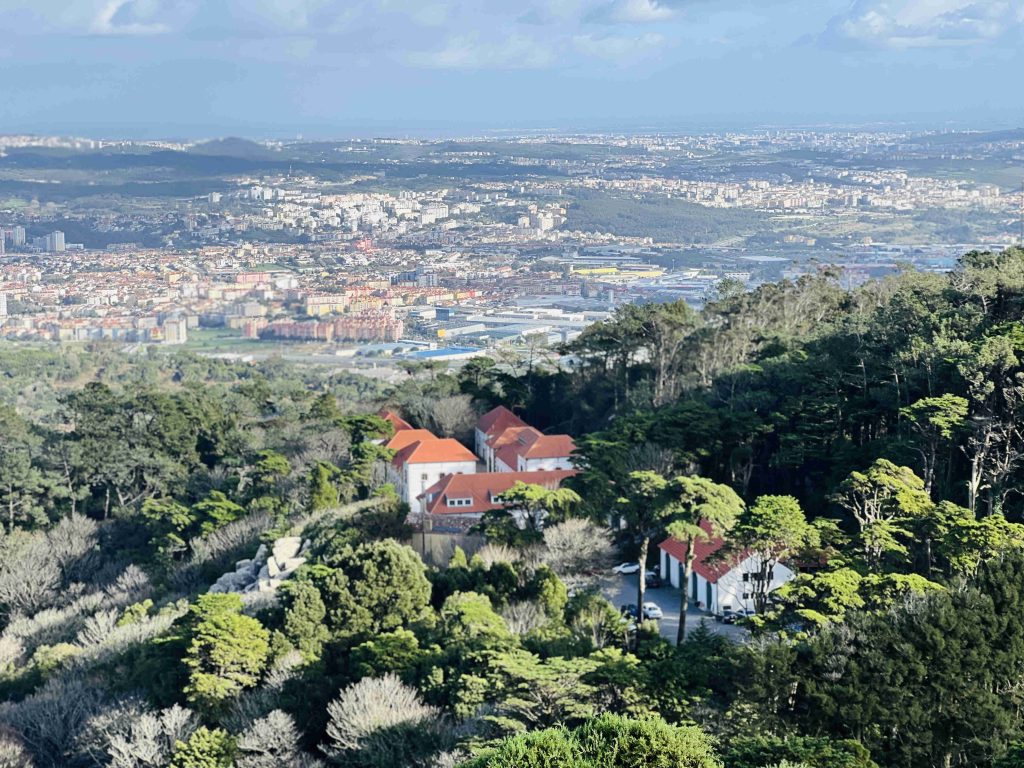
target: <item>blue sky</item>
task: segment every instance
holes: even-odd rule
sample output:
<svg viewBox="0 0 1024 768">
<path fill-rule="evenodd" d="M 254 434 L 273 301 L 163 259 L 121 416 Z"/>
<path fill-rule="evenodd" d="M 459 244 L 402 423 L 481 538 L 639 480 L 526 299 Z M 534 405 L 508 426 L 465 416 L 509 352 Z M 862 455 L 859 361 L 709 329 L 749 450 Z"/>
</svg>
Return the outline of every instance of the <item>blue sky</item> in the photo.
<svg viewBox="0 0 1024 768">
<path fill-rule="evenodd" d="M 233 134 L 263 136 L 432 133 L 510 129 L 695 128 L 726 125 L 903 122 L 1001 127 L 1024 124 L 1024 0 L 359 0 L 0 0 L 0 133 L 24 130 L 102 135 L 195 136 Z"/>
</svg>

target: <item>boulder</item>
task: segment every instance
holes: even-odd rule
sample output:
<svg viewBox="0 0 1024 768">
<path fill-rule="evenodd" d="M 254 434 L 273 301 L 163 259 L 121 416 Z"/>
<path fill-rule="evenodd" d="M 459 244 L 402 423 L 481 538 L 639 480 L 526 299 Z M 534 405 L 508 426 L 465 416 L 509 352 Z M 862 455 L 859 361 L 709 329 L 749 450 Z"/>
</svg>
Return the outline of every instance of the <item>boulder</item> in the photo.
<svg viewBox="0 0 1024 768">
<path fill-rule="evenodd" d="M 297 555 L 302 545 L 302 539 L 299 537 L 282 537 L 274 542 L 273 549 L 273 557 L 280 563 L 292 558 Z"/>
<path fill-rule="evenodd" d="M 277 577 L 281 570 L 276 557 L 272 557 L 267 560 L 265 567 L 270 578 Z"/>
</svg>

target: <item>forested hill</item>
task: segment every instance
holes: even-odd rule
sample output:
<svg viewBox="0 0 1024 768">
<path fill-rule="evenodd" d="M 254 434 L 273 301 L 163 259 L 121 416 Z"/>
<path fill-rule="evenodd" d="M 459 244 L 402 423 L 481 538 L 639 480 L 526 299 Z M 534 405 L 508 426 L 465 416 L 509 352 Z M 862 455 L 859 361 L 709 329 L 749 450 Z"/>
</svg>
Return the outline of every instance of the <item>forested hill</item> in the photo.
<svg viewBox="0 0 1024 768">
<path fill-rule="evenodd" d="M 815 511 L 824 509 L 829 495 L 849 472 L 883 457 L 915 469 L 936 498 L 950 499 L 979 513 L 1004 512 L 1015 520 L 1024 510 L 1020 456 L 1024 446 L 1024 249 L 1010 249 L 1000 253 L 970 253 L 963 258 L 961 268 L 949 274 L 907 272 L 846 292 L 831 273 L 727 294 L 697 313 L 681 303 L 621 307 L 613 320 L 592 326 L 568 348 L 575 356 L 572 370 L 537 369 L 512 379 L 483 363 L 472 362 L 463 373 L 463 387 L 483 401 L 513 403 L 529 422 L 583 436 L 583 457 L 596 467 L 642 468 L 656 452 L 667 468 L 700 474 L 731 485 L 747 499 L 766 493 L 793 494 Z"/>
<path fill-rule="evenodd" d="M 652 766 L 696 768 L 1018 768 L 1024 764 L 1024 465 L 1024 250 L 968 254 L 950 275 L 908 272 L 846 292 L 832 273 L 721 295 L 699 313 L 683 304 L 626 306 L 555 355 L 533 349 L 527 358 L 474 358 L 455 374 L 419 365 L 395 388 L 275 361 L 238 366 L 181 354 L 126 357 L 111 349 L 0 348 L 0 766 L 151 768 L 393 768 L 606 768 Z M 502 403 L 533 425 L 575 435 L 579 473 L 557 492 L 538 486 L 514 488 L 478 528 L 489 541 L 472 556 L 457 548 L 445 568 L 423 562 L 385 468 L 391 424 L 375 414 L 385 404 L 417 426 L 470 443 L 476 417 Z M 722 558 L 757 553 L 764 571 L 749 583 L 758 612 L 744 620 L 741 643 L 692 622 L 672 643 L 651 622 L 626 619 L 608 600 L 612 563 L 654 564 L 657 544 L 671 534 L 683 549 L 688 570 L 696 544 L 720 537 Z M 770 594 L 763 575 L 784 562 L 793 579 Z M 239 573 L 253 590 L 225 592 Z"/>
</svg>

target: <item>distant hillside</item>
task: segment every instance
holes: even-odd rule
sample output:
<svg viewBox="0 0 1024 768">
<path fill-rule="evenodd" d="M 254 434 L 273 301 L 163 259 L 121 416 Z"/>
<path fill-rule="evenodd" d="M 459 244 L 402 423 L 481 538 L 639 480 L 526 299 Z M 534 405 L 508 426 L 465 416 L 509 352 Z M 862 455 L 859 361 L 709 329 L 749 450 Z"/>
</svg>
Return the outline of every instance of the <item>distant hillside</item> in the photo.
<svg viewBox="0 0 1024 768">
<path fill-rule="evenodd" d="M 279 159 L 280 155 L 263 145 L 253 141 L 236 137 L 221 138 L 200 143 L 188 149 L 191 154 L 249 159 Z"/>
</svg>

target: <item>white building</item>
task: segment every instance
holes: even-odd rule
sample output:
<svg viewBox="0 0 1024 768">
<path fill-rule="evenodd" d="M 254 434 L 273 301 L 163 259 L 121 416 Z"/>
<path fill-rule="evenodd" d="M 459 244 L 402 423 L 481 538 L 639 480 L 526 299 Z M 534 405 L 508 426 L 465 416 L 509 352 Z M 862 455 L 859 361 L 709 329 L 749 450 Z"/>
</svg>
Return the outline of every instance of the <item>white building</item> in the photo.
<svg viewBox="0 0 1024 768">
<path fill-rule="evenodd" d="M 515 427 L 522 428 L 528 426 L 505 406 L 499 406 L 480 417 L 475 428 L 475 452 L 485 464 L 488 471 L 494 471 L 494 460 L 493 449 L 488 445 L 488 441 L 498 436 L 508 429 Z"/>
<path fill-rule="evenodd" d="M 725 544 L 720 538 L 696 542 L 696 553 L 690 582 L 686 587 L 687 599 L 702 610 L 717 614 L 727 610 L 755 611 L 754 584 L 760 576 L 761 562 L 757 555 L 739 556 L 732 560 L 716 560 L 711 557 Z M 667 578 L 675 588 L 681 588 L 686 554 L 685 547 L 682 542 L 670 537 L 659 545 L 661 559 L 660 572 L 663 578 Z M 772 592 L 796 576 L 791 569 L 780 563 L 774 566 L 768 591 Z"/>
<path fill-rule="evenodd" d="M 491 440 L 489 444 L 494 453 L 494 471 L 503 472 L 523 472 L 565 470 L 573 469 L 572 455 L 576 445 L 570 436 L 561 434 L 555 435 L 545 435 L 531 427 L 508 429 L 496 438 Z"/>
<path fill-rule="evenodd" d="M 476 451 L 489 472 L 526 472 L 568 470 L 573 470 L 572 452 L 576 449 L 572 437 L 563 434 L 545 435 L 538 430 L 527 425 L 506 408 L 499 406 L 486 414 L 478 421 L 475 432 Z"/>
<path fill-rule="evenodd" d="M 431 435 L 432 439 L 420 439 L 407 445 L 399 450 L 387 468 L 389 482 L 393 483 L 400 498 L 408 504 L 413 513 L 423 512 L 420 497 L 425 491 L 446 475 L 476 473 L 477 457 L 455 439 L 439 439 Z"/>
<path fill-rule="evenodd" d="M 65 252 L 65 237 L 64 232 L 57 230 L 45 236 L 45 250 L 49 252 Z"/>
</svg>

